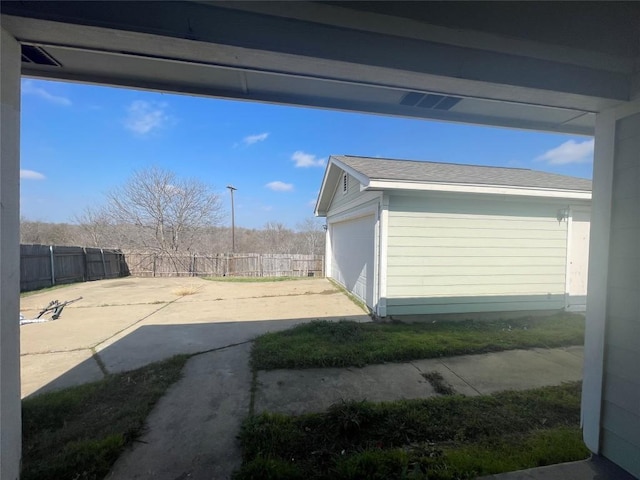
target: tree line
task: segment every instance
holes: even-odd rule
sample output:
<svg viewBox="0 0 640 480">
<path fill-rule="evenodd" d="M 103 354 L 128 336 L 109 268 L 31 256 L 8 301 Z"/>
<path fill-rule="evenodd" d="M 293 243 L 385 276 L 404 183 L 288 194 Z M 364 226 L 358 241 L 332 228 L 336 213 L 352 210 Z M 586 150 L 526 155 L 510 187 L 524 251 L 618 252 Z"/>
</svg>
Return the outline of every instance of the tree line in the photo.
<svg viewBox="0 0 640 480">
<path fill-rule="evenodd" d="M 87 208 L 70 223 L 51 223 L 21 219 L 21 243 L 33 243 L 59 245 L 76 245 L 118 249 L 137 252 L 152 252 L 168 255 L 191 253 L 204 254 L 227 253 L 232 251 L 230 228 L 221 225 L 224 215 L 220 196 L 214 192 L 211 186 L 196 179 L 180 179 L 174 172 L 155 167 L 134 172 L 127 182 L 106 194 L 105 203 Z M 324 233 L 322 221 L 309 217 L 292 229 L 280 222 L 269 221 L 260 229 L 235 227 L 235 251 L 245 253 L 269 253 L 324 254 Z"/>
</svg>

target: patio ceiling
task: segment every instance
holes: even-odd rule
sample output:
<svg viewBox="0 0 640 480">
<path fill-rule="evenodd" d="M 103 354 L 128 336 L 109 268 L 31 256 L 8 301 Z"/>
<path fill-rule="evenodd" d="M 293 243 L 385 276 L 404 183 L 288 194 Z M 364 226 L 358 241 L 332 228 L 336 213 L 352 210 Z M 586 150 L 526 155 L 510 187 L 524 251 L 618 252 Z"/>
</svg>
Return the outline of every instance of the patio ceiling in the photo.
<svg viewBox="0 0 640 480">
<path fill-rule="evenodd" d="M 2 26 L 23 44 L 22 75 L 217 97 L 491 125 L 592 135 L 596 112 L 629 100 L 634 95 L 636 50 L 629 50 L 629 45 L 639 45 L 640 3 L 597 4 L 526 4 L 444 2 L 33 2 L 2 2 Z M 604 35 L 613 24 L 618 36 Z"/>
</svg>

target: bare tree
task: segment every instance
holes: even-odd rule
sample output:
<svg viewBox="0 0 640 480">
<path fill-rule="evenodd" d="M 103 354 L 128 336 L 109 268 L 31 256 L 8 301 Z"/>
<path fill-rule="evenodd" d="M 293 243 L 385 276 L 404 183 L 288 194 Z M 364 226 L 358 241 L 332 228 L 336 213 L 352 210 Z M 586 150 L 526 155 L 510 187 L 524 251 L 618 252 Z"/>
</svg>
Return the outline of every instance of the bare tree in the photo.
<svg viewBox="0 0 640 480">
<path fill-rule="evenodd" d="M 214 226 L 219 223 L 222 215 L 222 208 L 220 199 L 210 186 L 196 179 L 180 179 L 173 172 L 156 167 L 136 171 L 126 183 L 108 194 L 106 210 L 111 222 L 120 231 L 120 226 L 135 226 L 135 235 L 130 236 L 127 243 L 133 243 L 134 247 L 166 253 L 193 251 L 198 238 L 198 231 L 207 227 Z"/>
<path fill-rule="evenodd" d="M 265 224 L 262 231 L 262 246 L 264 250 L 264 253 L 292 253 L 294 245 L 293 232 L 282 223 L 271 221 Z"/>
<path fill-rule="evenodd" d="M 20 239 L 21 243 L 45 244 L 52 245 L 72 245 L 78 240 L 76 234 L 77 227 L 66 223 L 49 223 L 37 221 L 31 221 L 21 217 L 20 232 Z"/>
<path fill-rule="evenodd" d="M 89 244 L 94 247 L 105 247 L 110 246 L 112 242 L 110 237 L 113 232 L 113 227 L 110 222 L 108 213 L 103 206 L 96 207 L 85 207 L 81 214 L 75 215 L 74 219 L 78 224 L 84 234 L 88 237 L 88 241 L 83 242 L 83 244 Z"/>
<path fill-rule="evenodd" d="M 303 247 L 300 253 L 321 255 L 319 254 L 324 254 L 325 234 L 323 227 L 323 222 L 315 218 L 306 218 L 304 221 L 300 222 L 297 226 L 298 235 L 302 237 L 303 242 Z"/>
</svg>

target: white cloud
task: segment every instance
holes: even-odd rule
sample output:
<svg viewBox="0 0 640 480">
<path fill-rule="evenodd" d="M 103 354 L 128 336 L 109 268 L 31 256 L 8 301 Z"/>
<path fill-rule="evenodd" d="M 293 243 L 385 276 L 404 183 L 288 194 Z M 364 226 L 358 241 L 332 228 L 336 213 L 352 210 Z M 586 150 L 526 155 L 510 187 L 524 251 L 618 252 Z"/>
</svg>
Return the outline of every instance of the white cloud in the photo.
<svg viewBox="0 0 640 480">
<path fill-rule="evenodd" d="M 269 135 L 270 134 L 266 132 L 264 133 L 246 136 L 243 140 L 243 143 L 247 145 L 252 145 L 259 142 L 263 141 L 267 139 Z"/>
<path fill-rule="evenodd" d="M 39 86 L 36 86 L 32 80 L 23 80 L 21 87 L 21 92 L 24 94 L 37 96 L 47 101 L 58 105 L 65 106 L 70 106 L 72 103 L 70 99 L 66 97 L 52 94 L 45 89 Z"/>
<path fill-rule="evenodd" d="M 570 140 L 552 149 L 537 157 L 535 161 L 542 161 L 552 165 L 560 165 L 582 163 L 588 163 L 593 161 L 594 143 L 594 139 L 578 142 L 574 140 Z"/>
<path fill-rule="evenodd" d="M 293 189 L 293 184 L 287 183 L 280 181 L 273 181 L 266 184 L 265 187 L 274 191 L 281 191 L 279 192 L 292 191 Z"/>
<path fill-rule="evenodd" d="M 126 128 L 138 135 L 145 135 L 166 125 L 170 118 L 165 112 L 167 106 L 165 103 L 149 102 L 141 100 L 136 100 L 127 107 L 128 115 L 124 123 Z"/>
<path fill-rule="evenodd" d="M 316 155 L 306 153 L 302 151 L 297 151 L 293 153 L 291 158 L 295 163 L 296 167 L 304 168 L 311 167 L 323 167 L 325 164 L 325 159 L 321 158 L 316 158 Z"/>
<path fill-rule="evenodd" d="M 46 177 L 41 173 L 36 171 L 24 169 L 20 169 L 20 177 L 21 179 L 30 180 L 44 180 Z"/>
</svg>

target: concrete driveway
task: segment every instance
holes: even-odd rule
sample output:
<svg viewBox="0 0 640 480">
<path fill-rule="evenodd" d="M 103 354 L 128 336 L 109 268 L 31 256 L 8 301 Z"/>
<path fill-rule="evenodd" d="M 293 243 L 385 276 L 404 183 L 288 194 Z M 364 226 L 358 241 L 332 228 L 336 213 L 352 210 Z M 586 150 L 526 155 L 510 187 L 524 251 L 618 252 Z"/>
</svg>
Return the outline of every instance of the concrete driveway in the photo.
<svg viewBox="0 0 640 480">
<path fill-rule="evenodd" d="M 197 353 L 242 344 L 265 332 L 288 328 L 296 324 L 317 319 L 369 321 L 369 317 L 326 279 L 307 279 L 295 281 L 260 283 L 213 282 L 196 278 L 125 278 L 77 284 L 25 297 L 21 301 L 21 311 L 26 318 L 31 318 L 53 299 L 68 300 L 82 296 L 82 300 L 67 307 L 60 319 L 49 323 L 25 325 L 20 328 L 21 352 L 22 397 L 99 379 L 105 374 L 131 370 L 180 353 Z"/>
</svg>

